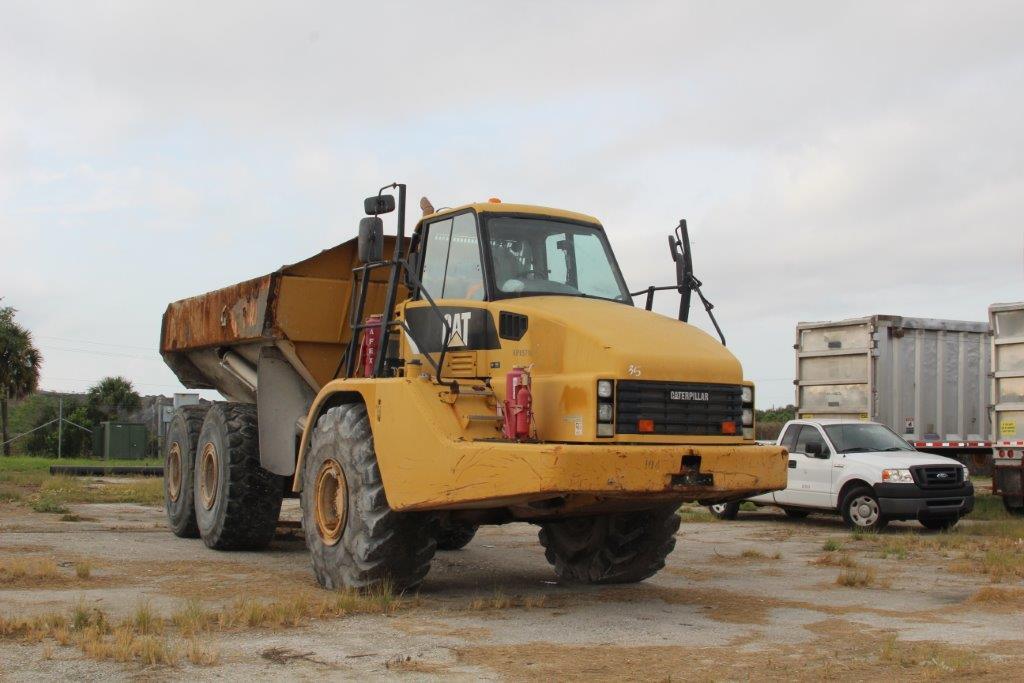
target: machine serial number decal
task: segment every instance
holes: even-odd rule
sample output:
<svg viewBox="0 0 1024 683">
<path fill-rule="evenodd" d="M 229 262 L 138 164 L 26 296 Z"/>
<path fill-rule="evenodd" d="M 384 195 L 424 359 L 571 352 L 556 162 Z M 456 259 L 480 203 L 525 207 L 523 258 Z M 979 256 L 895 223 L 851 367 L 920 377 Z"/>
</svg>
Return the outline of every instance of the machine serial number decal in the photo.
<svg viewBox="0 0 1024 683">
<path fill-rule="evenodd" d="M 674 401 L 700 401 L 707 402 L 709 399 L 709 392 L 681 391 L 670 391 L 670 399 Z"/>
</svg>

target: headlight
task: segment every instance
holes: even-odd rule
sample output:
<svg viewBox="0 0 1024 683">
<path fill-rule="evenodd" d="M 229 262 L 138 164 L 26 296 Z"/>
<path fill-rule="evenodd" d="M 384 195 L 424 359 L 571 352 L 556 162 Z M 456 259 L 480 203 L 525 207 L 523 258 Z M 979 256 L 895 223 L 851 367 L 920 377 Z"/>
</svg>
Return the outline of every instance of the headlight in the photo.
<svg viewBox="0 0 1024 683">
<path fill-rule="evenodd" d="M 611 422 L 613 417 L 613 406 L 609 403 L 600 403 L 598 406 L 598 420 L 601 422 Z"/>
<path fill-rule="evenodd" d="M 970 472 L 968 467 L 964 465 L 963 470 L 963 481 L 966 482 L 970 481 Z"/>
<path fill-rule="evenodd" d="M 743 408 L 742 413 L 742 422 L 744 426 L 749 427 L 753 425 L 753 421 L 754 417 L 753 410 L 749 408 Z"/>
<path fill-rule="evenodd" d="M 887 469 L 882 471 L 882 480 L 889 483 L 914 483 L 913 477 L 908 469 Z"/>
<path fill-rule="evenodd" d="M 598 380 L 597 387 L 598 396 L 602 398 L 611 398 L 613 391 L 613 383 L 609 380 Z"/>
<path fill-rule="evenodd" d="M 747 404 L 751 404 L 753 401 L 753 389 L 749 386 L 743 386 L 741 392 L 741 397 L 742 403 Z"/>
</svg>

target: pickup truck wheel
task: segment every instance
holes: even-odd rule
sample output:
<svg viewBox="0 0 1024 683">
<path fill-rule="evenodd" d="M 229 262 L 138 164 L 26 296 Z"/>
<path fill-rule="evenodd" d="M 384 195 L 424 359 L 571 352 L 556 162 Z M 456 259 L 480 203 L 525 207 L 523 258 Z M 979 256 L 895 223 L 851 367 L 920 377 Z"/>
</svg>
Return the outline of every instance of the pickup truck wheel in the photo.
<svg viewBox="0 0 1024 683">
<path fill-rule="evenodd" d="M 638 582 L 650 577 L 664 567 L 665 559 L 675 546 L 675 535 L 681 520 L 676 511 L 677 505 L 647 511 L 611 514 L 542 523 L 539 538 L 548 561 L 552 564 L 559 579 L 564 581 L 600 584 L 629 583 Z"/>
<path fill-rule="evenodd" d="M 195 405 L 181 407 L 175 410 L 166 435 L 164 453 L 164 477 L 163 482 L 165 510 L 170 528 L 175 535 L 184 538 L 198 538 L 199 534 L 193 497 L 194 479 L 194 468 L 197 444 L 207 407 Z"/>
<path fill-rule="evenodd" d="M 810 513 L 810 511 L 797 508 L 784 508 L 783 510 L 787 517 L 798 519 L 802 519 L 807 517 Z"/>
<path fill-rule="evenodd" d="M 887 525 L 888 521 L 882 514 L 880 505 L 877 497 L 871 489 L 863 486 L 851 489 L 844 498 L 840 507 L 840 511 L 845 522 L 852 528 L 873 531 L 881 530 Z"/>
<path fill-rule="evenodd" d="M 952 516 L 954 517 L 930 518 L 923 518 L 919 520 L 924 527 L 931 530 L 941 531 L 951 529 L 959 522 L 959 516 Z"/>
<path fill-rule="evenodd" d="M 393 511 L 388 504 L 374 449 L 373 437 L 365 407 L 361 404 L 346 404 L 329 409 L 316 423 L 304 463 L 301 502 L 305 536 L 317 582 L 326 589 L 351 588 L 362 590 L 385 585 L 398 592 L 418 587 L 426 575 L 437 546 L 438 518 L 435 513 L 402 513 Z"/>
<path fill-rule="evenodd" d="M 714 517 L 723 520 L 733 520 L 737 517 L 740 506 L 740 502 L 729 502 L 725 503 L 718 503 L 708 506 L 711 513 Z"/>
<path fill-rule="evenodd" d="M 219 550 L 262 549 L 273 539 L 280 510 L 284 486 L 282 478 L 262 468 L 260 464 L 256 405 L 220 402 L 209 408 L 200 431 L 195 459 L 193 494 L 197 525 L 204 542 L 208 547 Z"/>
<path fill-rule="evenodd" d="M 449 521 L 441 520 L 437 541 L 437 549 L 445 551 L 459 550 L 467 545 L 473 538 L 478 530 L 479 526 L 465 523 L 453 523 Z"/>
</svg>

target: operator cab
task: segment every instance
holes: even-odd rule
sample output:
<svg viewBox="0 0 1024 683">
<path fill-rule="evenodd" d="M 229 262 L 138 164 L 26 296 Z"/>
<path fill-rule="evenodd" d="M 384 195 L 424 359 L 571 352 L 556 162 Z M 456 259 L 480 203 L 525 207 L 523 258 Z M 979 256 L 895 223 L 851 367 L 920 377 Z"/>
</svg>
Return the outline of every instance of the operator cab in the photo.
<svg viewBox="0 0 1024 683">
<path fill-rule="evenodd" d="M 489 203 L 464 207 L 425 217 L 417 227 L 415 237 L 417 269 L 424 290 L 434 299 L 455 299 L 490 301 L 515 297 L 552 295 L 597 298 L 632 305 L 631 298 L 602 227 L 593 219 L 580 215 L 553 215 L 564 212 L 521 206 Z"/>
</svg>

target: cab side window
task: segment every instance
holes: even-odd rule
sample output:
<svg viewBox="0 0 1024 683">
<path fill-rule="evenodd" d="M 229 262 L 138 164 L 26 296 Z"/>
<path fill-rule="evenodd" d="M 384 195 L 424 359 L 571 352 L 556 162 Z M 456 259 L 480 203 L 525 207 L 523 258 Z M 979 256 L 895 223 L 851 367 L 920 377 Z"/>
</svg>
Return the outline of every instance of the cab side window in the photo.
<svg viewBox="0 0 1024 683">
<path fill-rule="evenodd" d="M 814 427 L 804 425 L 795 446 L 795 452 L 803 453 L 807 453 L 807 444 L 816 443 L 820 444 L 822 454 L 829 454 L 829 449 L 824 440 L 819 430 Z"/>
<path fill-rule="evenodd" d="M 484 288 L 479 244 L 474 213 L 464 213 L 426 226 L 421 281 L 424 289 L 433 299 L 448 298 L 484 300 Z"/>
<path fill-rule="evenodd" d="M 795 425 L 790 425 L 787 429 L 785 434 L 780 444 L 790 452 L 794 452 L 798 436 L 803 427 L 802 425 L 797 424 Z"/>
</svg>

